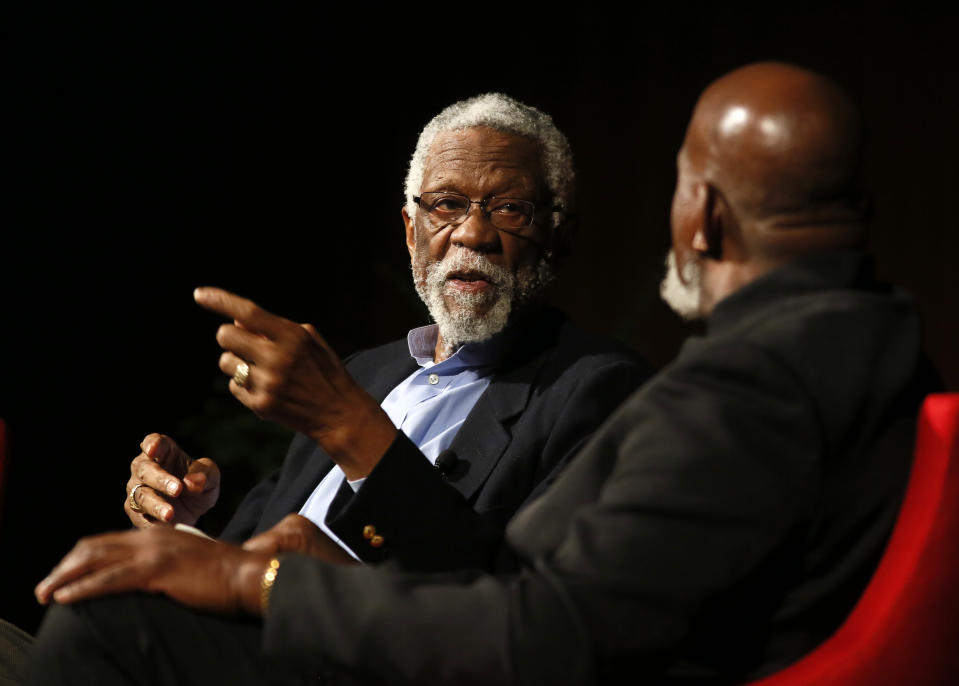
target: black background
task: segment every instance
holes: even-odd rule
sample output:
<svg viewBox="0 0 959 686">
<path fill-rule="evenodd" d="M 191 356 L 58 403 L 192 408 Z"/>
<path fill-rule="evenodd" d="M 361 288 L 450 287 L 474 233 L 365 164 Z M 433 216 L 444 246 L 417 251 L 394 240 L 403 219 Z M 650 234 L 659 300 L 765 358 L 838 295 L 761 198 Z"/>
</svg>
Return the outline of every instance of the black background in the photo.
<svg viewBox="0 0 959 686">
<path fill-rule="evenodd" d="M 796 7 L 695 2 L 633 9 L 635 17 L 593 2 L 566 13 L 484 5 L 455 12 L 438 6 L 385 10 L 359 4 L 301 12 L 263 3 L 260 7 L 129 3 L 68 8 L 33 4 L 3 21 L 6 50 L 2 356 L 0 408 L 9 430 L 2 516 L 0 615 L 33 630 L 41 614 L 29 595 L 32 587 L 80 535 L 127 526 L 121 506 L 130 461 L 148 431 L 170 432 L 194 455 L 211 454 L 226 468 L 223 514 L 257 475 L 281 458 L 287 434 L 259 423 L 231 399 L 217 368 L 216 319 L 192 304 L 192 288 L 202 284 L 226 286 L 291 319 L 313 322 L 341 354 L 398 337 L 427 318 L 411 287 L 399 211 L 406 166 L 420 128 L 446 104 L 481 92 L 502 91 L 549 112 L 572 143 L 577 162 L 582 229 L 574 258 L 552 298 L 583 324 L 625 340 L 659 366 L 670 360 L 686 331 L 658 300 L 676 153 L 697 93 L 720 73 L 757 58 L 791 60 L 837 77 L 863 107 L 871 144 L 868 171 L 878 210 L 871 241 L 883 275 L 915 293 L 923 311 L 927 350 L 952 388 L 959 387 L 956 188 L 957 184 L 955 18 L 913 6 L 893 12 L 869 3 Z M 368 212 L 356 213 L 356 195 L 368 199 Z"/>
</svg>

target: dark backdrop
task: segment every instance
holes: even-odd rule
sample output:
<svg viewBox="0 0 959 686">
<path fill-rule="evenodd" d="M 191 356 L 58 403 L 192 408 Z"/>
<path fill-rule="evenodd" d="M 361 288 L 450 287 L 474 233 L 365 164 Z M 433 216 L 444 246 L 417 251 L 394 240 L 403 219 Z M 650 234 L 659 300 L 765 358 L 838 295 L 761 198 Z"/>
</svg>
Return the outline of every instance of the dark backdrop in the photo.
<svg viewBox="0 0 959 686">
<path fill-rule="evenodd" d="M 639 10 L 636 19 L 591 3 L 559 18 L 488 6 L 463 14 L 435 7 L 384 12 L 365 5 L 308 15 L 271 8 L 157 8 L 130 3 L 107 9 L 30 6 L 3 21 L 8 60 L 4 212 L 1 412 L 10 430 L 2 519 L 0 615 L 33 629 L 40 616 L 28 593 L 78 536 L 127 525 L 121 507 L 129 464 L 143 435 L 154 430 L 175 434 L 192 453 L 214 455 L 226 468 L 223 511 L 281 455 L 288 435 L 258 422 L 232 400 L 216 367 L 215 318 L 192 305 L 191 290 L 202 283 L 228 287 L 287 317 L 314 323 L 341 354 L 394 338 L 427 319 L 411 287 L 399 213 L 406 164 L 421 126 L 446 104 L 490 89 L 502 91 L 551 113 L 570 139 L 577 159 L 583 226 L 577 252 L 553 298 L 583 324 L 625 340 L 659 366 L 670 359 L 686 331 L 658 300 L 676 152 L 697 93 L 717 75 L 748 61 L 773 58 L 794 61 L 833 74 L 864 108 L 871 144 L 868 169 L 878 206 L 872 241 L 882 273 L 915 293 L 923 309 L 927 349 L 953 389 L 959 386 L 956 252 L 957 108 L 953 18 L 914 8 L 891 14 L 866 3 L 840 9 L 814 6 L 798 9 L 707 3 Z"/>
</svg>

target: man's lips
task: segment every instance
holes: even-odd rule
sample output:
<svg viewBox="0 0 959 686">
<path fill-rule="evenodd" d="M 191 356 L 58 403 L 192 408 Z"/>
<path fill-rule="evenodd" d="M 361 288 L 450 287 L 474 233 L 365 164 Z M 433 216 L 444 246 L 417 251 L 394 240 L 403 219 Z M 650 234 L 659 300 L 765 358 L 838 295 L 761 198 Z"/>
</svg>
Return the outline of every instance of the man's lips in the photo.
<svg viewBox="0 0 959 686">
<path fill-rule="evenodd" d="M 481 292 L 493 288 L 493 283 L 487 275 L 477 271 L 456 271 L 451 273 L 446 277 L 446 282 L 448 286 L 454 289 L 465 292 Z"/>
</svg>

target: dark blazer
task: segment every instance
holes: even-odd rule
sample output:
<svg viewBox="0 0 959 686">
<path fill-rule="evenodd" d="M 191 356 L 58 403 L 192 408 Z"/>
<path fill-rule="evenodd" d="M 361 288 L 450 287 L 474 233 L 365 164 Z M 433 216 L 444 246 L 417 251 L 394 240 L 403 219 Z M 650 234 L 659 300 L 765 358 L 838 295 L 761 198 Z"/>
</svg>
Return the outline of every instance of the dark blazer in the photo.
<svg viewBox="0 0 959 686">
<path fill-rule="evenodd" d="M 848 612 L 875 567 L 897 513 L 911 458 L 913 429 L 920 400 L 928 388 L 922 376 L 917 315 L 909 298 L 874 284 L 866 259 L 856 253 L 839 253 L 802 260 L 763 277 L 719 303 L 707 322 L 708 334 L 688 341 L 677 360 L 643 387 L 617 411 L 548 490 L 511 520 L 506 540 L 524 563 L 519 576 L 412 576 L 369 567 L 348 570 L 293 556 L 284 558 L 265 623 L 266 652 L 310 671 L 337 665 L 356 676 L 422 684 L 740 683 L 796 659 L 829 635 Z"/>
<path fill-rule="evenodd" d="M 501 570 L 510 567 L 511 557 L 494 558 L 507 521 L 523 503 L 537 495 L 550 483 L 608 415 L 649 376 L 650 370 L 621 346 L 576 328 L 559 312 L 548 309 L 509 331 L 509 352 L 449 447 L 458 459 L 447 476 L 437 470 L 401 432 L 361 488 L 328 524 L 367 563 L 390 559 L 408 569 L 439 570 L 474 567 Z M 297 435 L 280 470 L 252 490 L 222 534 L 226 540 L 241 541 L 270 527 L 291 512 L 297 512 L 333 464 L 331 458 L 306 436 Z M 353 356 L 346 364 L 356 381 L 380 401 L 417 367 L 404 339 Z M 386 543 L 374 549 L 362 532 L 370 524 Z"/>
</svg>

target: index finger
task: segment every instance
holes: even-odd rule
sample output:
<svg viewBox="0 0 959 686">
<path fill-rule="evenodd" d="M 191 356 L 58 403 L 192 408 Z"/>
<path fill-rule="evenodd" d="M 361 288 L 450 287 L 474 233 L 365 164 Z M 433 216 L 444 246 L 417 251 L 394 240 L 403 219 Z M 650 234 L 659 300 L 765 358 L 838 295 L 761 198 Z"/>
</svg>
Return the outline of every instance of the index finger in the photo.
<svg viewBox="0 0 959 686">
<path fill-rule="evenodd" d="M 151 459 L 169 473 L 179 478 L 185 475 L 193 461 L 190 457 L 174 440 L 167 436 L 154 433 L 144 438 L 140 445 L 142 453 Z"/>
<path fill-rule="evenodd" d="M 131 462 L 131 474 L 139 483 L 154 489 L 159 492 L 163 492 L 175 497 L 179 496 L 183 486 L 181 480 L 171 474 L 145 454 L 142 453 Z"/>
<path fill-rule="evenodd" d="M 223 315 L 234 320 L 240 326 L 252 332 L 263 334 L 271 338 L 279 336 L 290 323 L 287 319 L 277 316 L 258 306 L 252 301 L 222 289 L 210 287 L 201 287 L 194 290 L 194 299 L 200 306 Z"/>
<path fill-rule="evenodd" d="M 118 553 L 122 554 L 122 549 L 117 548 L 117 533 L 109 533 L 93 537 L 81 539 L 35 588 L 35 595 L 40 603 L 46 604 L 58 588 L 87 574 L 94 570 L 110 564 L 115 560 Z"/>
</svg>

